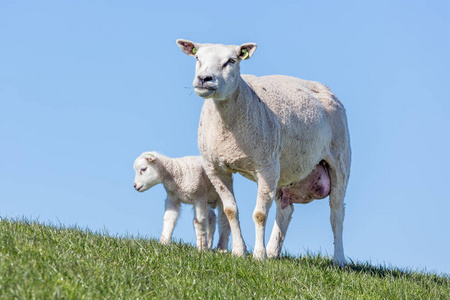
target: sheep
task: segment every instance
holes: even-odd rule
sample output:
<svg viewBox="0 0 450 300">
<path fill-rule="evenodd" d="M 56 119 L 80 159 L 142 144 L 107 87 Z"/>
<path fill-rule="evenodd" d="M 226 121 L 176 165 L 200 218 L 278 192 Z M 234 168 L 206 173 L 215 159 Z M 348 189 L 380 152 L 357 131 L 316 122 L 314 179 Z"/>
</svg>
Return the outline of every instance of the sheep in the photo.
<svg viewBox="0 0 450 300">
<path fill-rule="evenodd" d="M 180 39 L 176 43 L 184 53 L 197 59 L 193 84 L 195 92 L 204 99 L 198 130 L 198 145 L 205 162 L 207 174 L 223 202 L 223 208 L 230 223 L 232 235 L 232 253 L 239 256 L 246 254 L 246 247 L 241 232 L 238 207 L 233 193 L 232 174 L 236 172 L 257 183 L 257 197 L 253 217 L 255 225 L 255 237 L 254 258 L 278 257 L 294 210 L 292 203 L 304 203 L 329 196 L 331 225 L 334 236 L 334 264 L 343 266 L 345 262 L 342 236 L 344 215 L 344 198 L 349 177 L 351 157 L 350 141 L 345 109 L 343 105 L 328 88 L 320 83 L 281 75 L 275 75 L 259 77 L 240 74 L 240 61 L 251 58 L 258 45 L 250 43 L 240 45 L 202 44 Z M 266 252 L 264 238 L 267 215 L 274 198 L 277 208 L 275 222 Z M 319 191 L 307 190 L 319 186 Z"/>
<path fill-rule="evenodd" d="M 173 231 L 179 215 L 181 203 L 192 204 L 194 209 L 194 227 L 196 235 L 196 245 L 199 250 L 211 249 L 216 225 L 216 216 L 213 210 L 218 205 L 219 239 L 217 248 L 222 251 L 226 251 L 228 247 L 228 239 L 230 234 L 230 230 L 227 218 L 224 214 L 220 199 L 214 188 L 205 173 L 203 160 L 201 156 L 189 156 L 178 158 L 170 158 L 156 152 L 144 152 L 134 161 L 134 169 L 136 173 L 134 183 L 134 188 L 139 192 L 143 192 L 160 183 L 163 184 L 167 194 L 162 235 L 160 239 L 160 244 L 167 244 L 171 241 Z"/>
</svg>

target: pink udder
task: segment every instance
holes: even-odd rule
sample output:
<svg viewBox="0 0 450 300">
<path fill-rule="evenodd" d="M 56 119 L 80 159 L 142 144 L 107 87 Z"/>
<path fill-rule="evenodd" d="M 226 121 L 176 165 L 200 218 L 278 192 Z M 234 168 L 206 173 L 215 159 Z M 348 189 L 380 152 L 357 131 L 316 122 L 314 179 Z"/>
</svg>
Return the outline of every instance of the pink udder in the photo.
<svg viewBox="0 0 450 300">
<path fill-rule="evenodd" d="M 292 203 L 308 203 L 316 199 L 322 199 L 328 196 L 330 192 L 331 184 L 327 164 L 323 161 L 316 166 L 316 167 L 306 178 L 299 182 L 292 185 L 291 187 L 281 188 L 282 198 L 281 204 L 283 209 Z"/>
</svg>

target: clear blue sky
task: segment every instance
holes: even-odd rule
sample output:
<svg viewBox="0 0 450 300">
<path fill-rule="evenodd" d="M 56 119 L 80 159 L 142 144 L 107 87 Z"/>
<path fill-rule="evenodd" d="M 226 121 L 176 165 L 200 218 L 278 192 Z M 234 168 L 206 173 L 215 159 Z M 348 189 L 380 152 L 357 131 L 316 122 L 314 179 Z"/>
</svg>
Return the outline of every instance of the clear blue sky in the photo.
<svg viewBox="0 0 450 300">
<path fill-rule="evenodd" d="M 181 52 L 175 44 L 177 37 L 199 42 L 238 44 L 254 41 L 259 46 L 253 57 L 241 64 L 241 72 L 258 75 L 283 74 L 321 82 L 330 87 L 346 106 L 353 150 L 352 171 L 346 199 L 346 218 L 344 224 L 344 244 L 346 256 L 353 260 L 450 274 L 450 233 L 449 158 L 450 101 L 447 89 L 450 84 L 450 1 L 301 1 L 282 5 L 275 1 L 180 2 L 118 1 L 0 1 L 0 217 L 37 219 L 42 222 L 87 227 L 94 231 L 106 229 L 110 234 L 138 234 L 159 239 L 162 227 L 165 193 L 161 185 L 141 194 L 133 189 L 133 161 L 141 152 L 155 150 L 172 157 L 198 154 L 197 129 L 202 100 L 192 90 L 195 61 Z M 307 205 L 297 204 L 284 247 L 290 254 L 304 254 L 308 251 L 333 255 L 328 200 L 319 200 Z M 244 238 L 250 251 L 254 245 L 254 225 L 251 217 L 256 197 L 256 184 L 236 175 L 235 186 Z M 195 242 L 191 208 L 185 205 L 173 237 L 191 243 Z M 267 237 L 271 231 L 275 209 L 273 205 L 268 223 Z"/>
</svg>

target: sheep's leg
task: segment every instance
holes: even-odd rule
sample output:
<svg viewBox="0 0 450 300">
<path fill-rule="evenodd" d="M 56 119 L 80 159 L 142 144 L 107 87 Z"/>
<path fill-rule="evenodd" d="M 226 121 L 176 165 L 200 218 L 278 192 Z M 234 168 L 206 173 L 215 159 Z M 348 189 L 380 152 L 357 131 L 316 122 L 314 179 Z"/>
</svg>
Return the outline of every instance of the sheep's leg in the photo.
<svg viewBox="0 0 450 300">
<path fill-rule="evenodd" d="M 213 209 L 209 207 L 208 208 L 208 218 L 207 237 L 207 243 L 208 249 L 212 249 L 213 242 L 215 230 L 216 228 L 216 214 L 215 214 Z"/>
<path fill-rule="evenodd" d="M 234 195 L 233 190 L 232 177 L 232 173 L 223 173 L 219 174 L 215 171 L 213 166 L 207 168 L 207 174 L 220 198 L 222 202 L 224 212 L 228 220 L 231 229 L 232 235 L 232 254 L 238 256 L 242 256 L 246 254 L 246 246 L 242 234 L 239 221 L 239 213 L 236 201 Z"/>
<path fill-rule="evenodd" d="M 330 194 L 330 221 L 333 232 L 334 238 L 334 252 L 333 263 L 336 265 L 343 266 L 346 262 L 344 253 L 343 242 L 343 223 L 345 212 L 344 210 L 343 195 L 335 192 Z"/>
<path fill-rule="evenodd" d="M 196 234 L 197 242 L 197 246 L 198 250 L 207 250 L 207 238 L 208 216 L 208 206 L 206 201 L 199 201 L 194 204 L 194 227 Z"/>
<path fill-rule="evenodd" d="M 219 237 L 219 241 L 217 247 L 220 251 L 226 252 L 228 249 L 229 238 L 230 232 L 230 225 L 226 215 L 225 214 L 223 209 L 223 205 L 221 201 L 219 201 L 218 206 L 218 223 Z"/>
<path fill-rule="evenodd" d="M 345 174 L 344 164 L 339 162 L 335 165 L 330 165 L 331 190 L 329 199 L 330 205 L 330 221 L 334 237 L 334 253 L 333 262 L 335 265 L 342 266 L 346 264 L 343 245 L 343 223 L 345 214 L 344 203 L 344 199 L 348 178 Z"/>
<path fill-rule="evenodd" d="M 266 257 L 265 240 L 265 227 L 268 213 L 273 201 L 279 176 L 279 167 L 271 167 L 268 172 L 261 173 L 257 175 L 258 191 L 257 199 L 255 208 L 253 214 L 253 218 L 255 225 L 255 246 L 254 250 L 253 255 L 255 259 L 263 259 Z"/>
<path fill-rule="evenodd" d="M 269 258 L 276 258 L 280 256 L 281 251 L 289 224 L 292 218 L 292 216 L 294 209 L 292 202 L 283 208 L 282 202 L 282 198 L 281 190 L 277 189 L 275 200 L 277 207 L 276 216 L 271 236 L 269 242 L 267 246 L 267 254 Z"/>
<path fill-rule="evenodd" d="M 165 204 L 165 210 L 163 226 L 162 234 L 160 239 L 160 243 L 163 244 L 167 244 L 171 242 L 173 231 L 175 227 L 179 215 L 180 209 L 180 202 L 168 197 Z"/>
</svg>

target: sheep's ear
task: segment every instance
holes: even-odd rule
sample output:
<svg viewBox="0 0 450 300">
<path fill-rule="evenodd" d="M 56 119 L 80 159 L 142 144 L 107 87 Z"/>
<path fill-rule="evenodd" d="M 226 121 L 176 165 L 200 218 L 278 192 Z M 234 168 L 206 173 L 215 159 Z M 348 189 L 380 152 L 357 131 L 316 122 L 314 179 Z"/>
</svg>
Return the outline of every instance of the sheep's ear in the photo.
<svg viewBox="0 0 450 300">
<path fill-rule="evenodd" d="M 246 43 L 239 46 L 238 47 L 238 56 L 241 60 L 245 60 L 250 58 L 253 54 L 257 47 L 257 44 L 253 43 Z"/>
<path fill-rule="evenodd" d="M 147 154 L 146 152 L 145 158 L 149 163 L 154 162 L 156 160 L 156 156 L 153 154 L 149 152 Z"/>
<path fill-rule="evenodd" d="M 194 57 L 198 50 L 200 46 L 200 44 L 195 43 L 188 40 L 179 39 L 176 41 L 179 48 L 186 54 Z"/>
</svg>

